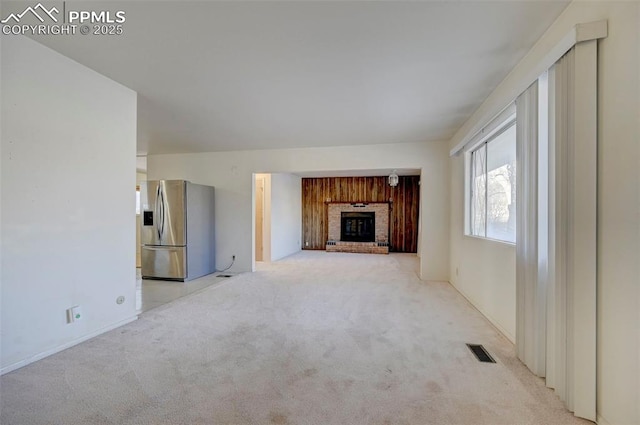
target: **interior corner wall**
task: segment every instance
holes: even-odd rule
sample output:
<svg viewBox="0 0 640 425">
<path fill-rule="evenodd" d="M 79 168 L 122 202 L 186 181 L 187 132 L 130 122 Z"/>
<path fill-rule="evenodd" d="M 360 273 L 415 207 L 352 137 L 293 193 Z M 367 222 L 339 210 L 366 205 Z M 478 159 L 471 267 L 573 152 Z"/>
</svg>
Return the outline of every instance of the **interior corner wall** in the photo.
<svg viewBox="0 0 640 425">
<path fill-rule="evenodd" d="M 261 172 L 293 174 L 307 172 L 320 172 L 404 168 L 421 169 L 420 204 L 420 277 L 425 280 L 449 280 L 449 174 L 448 145 L 443 142 L 410 143 L 312 148 L 155 155 L 148 155 L 148 178 L 153 179 L 185 179 L 197 183 L 216 186 L 216 252 L 220 262 L 236 254 L 237 260 L 232 272 L 250 271 L 252 267 L 252 201 L 253 173 Z"/>
<path fill-rule="evenodd" d="M 276 237 L 271 237 L 271 260 L 275 261 L 295 253 L 301 250 L 301 223 L 302 219 L 301 188 L 301 178 L 292 174 L 278 173 L 271 174 L 271 235 Z"/>
<path fill-rule="evenodd" d="M 1 119 L 2 123 L 1 210 L 2 281 L 1 296 L 1 371 L 5 373 L 132 320 L 136 318 L 135 269 L 136 93 L 27 38 L 19 36 L 3 36 L 1 57 Z M 67 324 L 66 309 L 76 305 L 82 307 L 82 320 Z M 125 296 L 125 302 L 120 305 L 116 303 L 117 296 Z"/>
<path fill-rule="evenodd" d="M 637 215 L 640 210 L 640 115 L 640 2 L 606 1 L 583 2 L 574 0 L 565 10 L 531 50 L 489 97 L 464 127 L 471 128 L 477 125 L 474 118 L 489 110 L 498 110 L 519 93 L 512 95 L 515 87 L 522 86 L 522 79 L 540 62 L 547 52 L 578 24 L 604 20 L 608 20 L 608 36 L 598 42 L 598 153 L 597 274 L 597 416 L 598 424 L 640 424 L 640 284 L 640 222 Z M 493 286 L 485 278 L 499 272 L 498 268 L 503 267 L 505 272 L 515 268 L 515 256 L 506 256 L 500 266 L 491 260 L 480 262 L 473 257 L 477 254 L 490 255 L 483 246 L 471 251 L 464 245 L 473 243 L 462 236 L 462 209 L 463 195 L 460 191 L 464 172 L 461 158 L 451 158 L 452 169 L 451 278 L 463 292 L 475 284 L 477 294 L 500 297 Z M 454 275 L 456 265 L 462 273 L 474 269 L 480 276 L 475 283 L 475 276 Z M 453 139 L 449 149 L 456 144 Z M 476 300 L 479 309 L 484 308 Z"/>
</svg>

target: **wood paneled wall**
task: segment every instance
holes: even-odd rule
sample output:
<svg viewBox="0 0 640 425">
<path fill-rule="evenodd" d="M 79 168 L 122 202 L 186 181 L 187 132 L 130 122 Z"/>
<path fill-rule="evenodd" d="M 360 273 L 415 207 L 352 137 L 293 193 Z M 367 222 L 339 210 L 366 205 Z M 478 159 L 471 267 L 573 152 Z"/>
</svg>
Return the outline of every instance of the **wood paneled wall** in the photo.
<svg viewBox="0 0 640 425">
<path fill-rule="evenodd" d="M 394 252 L 417 252 L 418 234 L 419 192 L 419 176 L 400 176 L 398 185 L 394 189 L 387 184 L 387 176 L 379 177 L 346 177 L 324 178 L 302 178 L 302 205 L 303 249 L 325 250 L 328 232 L 327 209 L 327 202 L 388 202 L 391 198 L 390 237 L 390 250 Z"/>
</svg>

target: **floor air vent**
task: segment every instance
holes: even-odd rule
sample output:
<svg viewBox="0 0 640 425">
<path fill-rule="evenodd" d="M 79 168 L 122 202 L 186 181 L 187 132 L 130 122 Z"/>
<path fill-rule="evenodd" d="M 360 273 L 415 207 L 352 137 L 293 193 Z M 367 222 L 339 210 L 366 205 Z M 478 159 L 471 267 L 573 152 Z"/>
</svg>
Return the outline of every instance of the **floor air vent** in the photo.
<svg viewBox="0 0 640 425">
<path fill-rule="evenodd" d="M 480 362 L 495 363 L 497 363 L 495 361 L 482 345 L 476 344 L 466 344 L 471 351 L 472 351 L 475 356 Z"/>
<path fill-rule="evenodd" d="M 217 277 L 225 278 L 229 278 L 233 276 L 232 275 L 226 274 L 219 274 L 221 275 L 217 275 Z"/>
</svg>

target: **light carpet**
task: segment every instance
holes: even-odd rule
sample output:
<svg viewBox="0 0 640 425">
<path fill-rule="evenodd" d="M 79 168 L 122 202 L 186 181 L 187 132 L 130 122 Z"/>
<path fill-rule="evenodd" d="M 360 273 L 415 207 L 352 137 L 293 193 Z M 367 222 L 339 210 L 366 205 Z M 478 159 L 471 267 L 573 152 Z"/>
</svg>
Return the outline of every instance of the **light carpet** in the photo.
<svg viewBox="0 0 640 425">
<path fill-rule="evenodd" d="M 558 399 L 514 357 L 514 347 L 447 282 L 421 282 L 416 275 L 417 258 L 409 254 L 375 255 L 304 251 L 283 260 L 261 266 L 257 272 L 242 274 L 143 314 L 139 320 L 1 377 L 1 424 L 463 424 L 589 424 L 566 411 Z M 494 364 L 479 363 L 466 346 L 466 342 L 483 344 L 498 362 Z"/>
</svg>

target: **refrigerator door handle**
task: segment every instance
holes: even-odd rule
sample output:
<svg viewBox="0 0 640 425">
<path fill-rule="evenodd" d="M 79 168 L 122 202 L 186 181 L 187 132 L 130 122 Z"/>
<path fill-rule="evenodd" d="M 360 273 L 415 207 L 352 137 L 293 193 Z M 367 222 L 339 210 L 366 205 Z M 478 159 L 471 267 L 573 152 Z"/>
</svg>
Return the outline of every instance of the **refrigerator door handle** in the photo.
<svg viewBox="0 0 640 425">
<path fill-rule="evenodd" d="M 158 184 L 156 192 L 156 200 L 155 211 L 156 213 L 155 228 L 158 238 L 158 240 L 161 244 L 161 239 L 160 222 L 162 219 L 162 214 L 161 210 L 162 206 L 161 197 L 161 186 L 162 185 Z"/>
<path fill-rule="evenodd" d="M 165 191 L 161 190 L 161 216 L 160 231 L 161 235 L 164 235 L 165 221 L 165 197 L 164 192 Z"/>
</svg>

